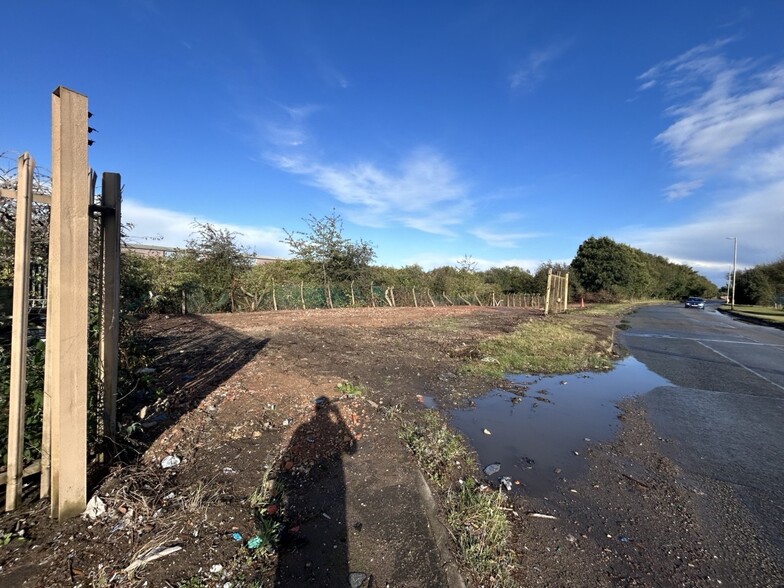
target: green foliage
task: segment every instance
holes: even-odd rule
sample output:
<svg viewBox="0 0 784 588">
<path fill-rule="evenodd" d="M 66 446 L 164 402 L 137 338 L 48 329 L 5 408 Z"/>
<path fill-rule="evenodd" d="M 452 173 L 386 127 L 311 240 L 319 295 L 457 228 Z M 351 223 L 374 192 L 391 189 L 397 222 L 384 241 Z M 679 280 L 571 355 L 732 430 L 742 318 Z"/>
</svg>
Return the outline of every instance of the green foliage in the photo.
<svg viewBox="0 0 784 588">
<path fill-rule="evenodd" d="M 689 296 L 714 297 L 717 291 L 716 286 L 687 266 L 669 262 L 665 258 L 649 254 L 624 244 L 617 243 L 608 237 L 590 237 L 581 244 L 571 264 L 575 278 L 584 291 L 596 299 L 610 302 L 625 299 L 656 297 L 667 299 L 679 299 Z"/>
<path fill-rule="evenodd" d="M 505 513 L 507 500 L 504 494 L 479 484 L 471 477 L 461 479 L 457 485 L 454 481 L 465 472 L 476 468 L 476 463 L 462 438 L 451 430 L 443 417 L 433 410 L 427 410 L 420 414 L 418 419 L 402 421 L 400 436 L 414 454 L 420 467 L 438 492 L 442 494 L 447 525 L 458 546 L 457 556 L 469 574 L 473 585 L 514 586 L 510 573 L 514 565 L 513 553 L 510 548 L 511 530 Z"/>
<path fill-rule="evenodd" d="M 24 444 L 23 453 L 25 461 L 31 461 L 39 458 L 41 451 L 44 375 L 45 344 L 41 341 L 37 341 L 28 347 L 27 354 L 27 384 L 25 396 L 25 403 Z M 10 383 L 10 354 L 6 349 L 0 347 L 0 464 L 5 464 L 7 457 L 8 419 L 9 389 Z"/>
<path fill-rule="evenodd" d="M 522 268 L 514 266 L 506 266 L 502 268 L 491 268 L 482 273 L 483 278 L 485 283 L 492 285 L 498 289 L 503 294 L 528 293 L 535 291 L 533 277 L 530 272 Z"/>
<path fill-rule="evenodd" d="M 308 232 L 284 230 L 287 236 L 283 241 L 287 245 L 295 258 L 309 264 L 312 269 L 311 277 L 317 277 L 325 283 L 355 280 L 366 277 L 369 266 L 375 257 L 375 252 L 372 244 L 363 240 L 352 241 L 344 236 L 342 218 L 334 211 L 320 219 L 312 215 L 303 219 L 308 226 Z"/>
<path fill-rule="evenodd" d="M 479 347 L 482 358 L 470 364 L 466 370 L 500 377 L 509 372 L 548 373 L 565 373 L 586 370 L 607 370 L 612 364 L 611 359 L 603 350 L 609 348 L 592 334 L 581 332 L 564 321 L 536 321 L 521 324 L 514 332 L 483 341 Z"/>
<path fill-rule="evenodd" d="M 239 292 L 239 282 L 241 277 L 251 266 L 249 251 L 239 245 L 236 240 L 237 234 L 226 229 L 220 229 L 208 223 L 194 222 L 195 234 L 186 244 L 186 251 L 175 260 L 175 284 L 180 287 L 188 285 L 196 281 L 204 295 L 205 306 L 213 307 L 215 311 L 228 310 L 234 311 L 236 298 Z"/>
<path fill-rule="evenodd" d="M 348 396 L 357 397 L 361 397 L 365 396 L 365 390 L 363 386 L 355 384 L 348 382 L 342 382 L 336 385 L 336 391 L 340 393 Z"/>
<path fill-rule="evenodd" d="M 735 294 L 737 303 L 742 304 L 764 305 L 772 306 L 776 303 L 781 304 L 784 297 L 784 256 L 775 262 L 767 264 L 761 264 L 741 272 L 737 274 L 736 290 Z"/>
<path fill-rule="evenodd" d="M 737 276 L 735 291 L 735 299 L 738 304 L 742 304 L 772 306 L 774 302 L 774 288 L 771 284 L 766 272 L 762 269 L 755 267 L 739 273 Z"/>
</svg>

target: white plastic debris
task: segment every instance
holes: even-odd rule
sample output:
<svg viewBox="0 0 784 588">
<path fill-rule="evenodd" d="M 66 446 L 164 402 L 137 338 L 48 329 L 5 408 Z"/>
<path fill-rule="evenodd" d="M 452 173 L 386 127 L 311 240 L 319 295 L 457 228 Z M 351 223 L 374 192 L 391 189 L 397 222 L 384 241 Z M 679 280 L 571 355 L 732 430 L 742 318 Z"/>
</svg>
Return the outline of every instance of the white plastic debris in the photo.
<svg viewBox="0 0 784 588">
<path fill-rule="evenodd" d="M 127 573 L 150 562 L 174 553 L 182 549 L 182 546 L 173 546 L 171 547 L 160 547 L 149 551 L 135 560 L 122 571 Z"/>
<path fill-rule="evenodd" d="M 501 464 L 497 462 L 487 465 L 484 469 L 484 471 L 485 475 L 490 476 L 498 472 L 501 468 Z"/>
<path fill-rule="evenodd" d="M 92 521 L 106 513 L 106 505 L 98 495 L 94 495 L 87 504 L 83 516 L 84 518 L 88 518 Z"/>
<path fill-rule="evenodd" d="M 223 570 L 223 566 L 220 564 L 215 564 L 210 567 L 210 570 L 209 570 L 211 574 L 220 574 Z"/>
<path fill-rule="evenodd" d="M 175 455 L 170 455 L 166 457 L 161 461 L 161 467 L 165 469 L 176 467 L 181 464 L 181 459 Z"/>
<path fill-rule="evenodd" d="M 500 484 L 508 491 L 506 492 L 510 492 L 512 489 L 513 484 L 511 478 L 507 476 L 505 476 L 500 479 Z"/>
<path fill-rule="evenodd" d="M 487 435 L 491 435 L 491 431 L 486 428 L 483 429 L 483 434 Z"/>
</svg>

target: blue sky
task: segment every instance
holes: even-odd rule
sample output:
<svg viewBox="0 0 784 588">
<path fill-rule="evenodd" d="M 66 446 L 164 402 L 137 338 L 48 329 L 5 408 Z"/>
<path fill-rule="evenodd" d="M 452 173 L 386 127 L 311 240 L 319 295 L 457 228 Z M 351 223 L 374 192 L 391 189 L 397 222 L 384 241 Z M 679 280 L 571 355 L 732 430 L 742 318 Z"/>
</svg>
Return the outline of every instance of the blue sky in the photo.
<svg viewBox="0 0 784 588">
<path fill-rule="evenodd" d="M 60 84 L 88 95 L 97 133 L 89 154 L 93 169 L 122 173 L 125 220 L 133 223 L 132 240 L 179 246 L 189 236 L 193 219 L 231 228 L 260 255 L 286 256 L 282 229 L 305 230 L 303 217 L 337 212 L 344 218 L 347 237 L 372 241 L 380 264 L 439 266 L 469 255 L 482 267 L 518 265 L 532 270 L 544 260 L 569 261 L 584 238 L 604 235 L 689 265 L 721 284 L 732 262 L 732 237 L 737 237 L 739 266 L 770 262 L 784 255 L 784 5 L 777 1 L 603 2 L 435 2 L 349 1 L 223 2 L 129 0 L 97 2 L 14 3 L 4 9 L 4 33 L 4 86 L 0 99 L 0 152 L 14 157 L 28 150 L 43 167 L 50 163 L 50 93 Z"/>
</svg>

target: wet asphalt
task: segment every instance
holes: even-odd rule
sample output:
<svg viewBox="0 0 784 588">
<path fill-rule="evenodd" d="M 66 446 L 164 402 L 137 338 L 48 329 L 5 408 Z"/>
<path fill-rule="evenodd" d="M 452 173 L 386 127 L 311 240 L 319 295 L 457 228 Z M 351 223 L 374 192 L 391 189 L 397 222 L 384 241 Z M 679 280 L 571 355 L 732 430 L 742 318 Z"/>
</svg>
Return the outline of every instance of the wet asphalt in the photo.
<svg viewBox="0 0 784 588">
<path fill-rule="evenodd" d="M 638 360 L 672 384 L 654 389 L 642 397 L 650 419 L 657 434 L 670 440 L 666 452 L 685 471 L 685 476 L 698 486 L 701 479 L 707 478 L 730 485 L 742 504 L 744 514 L 780 564 L 784 564 L 784 330 L 749 324 L 717 312 L 715 303 L 707 305 L 704 311 L 671 304 L 641 308 L 626 319 L 631 326 L 620 335 L 619 342 Z"/>
</svg>

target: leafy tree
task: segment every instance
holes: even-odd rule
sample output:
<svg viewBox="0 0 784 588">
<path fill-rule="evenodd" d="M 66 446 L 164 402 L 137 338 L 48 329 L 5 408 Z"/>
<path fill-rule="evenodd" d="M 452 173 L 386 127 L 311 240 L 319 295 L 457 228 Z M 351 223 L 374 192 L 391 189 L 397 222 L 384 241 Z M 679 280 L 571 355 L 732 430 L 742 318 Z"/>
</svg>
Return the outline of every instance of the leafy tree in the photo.
<svg viewBox="0 0 784 588">
<path fill-rule="evenodd" d="M 765 271 L 758 266 L 739 273 L 737 277 L 735 296 L 736 302 L 740 304 L 765 305 L 773 305 L 774 301 L 774 289 L 769 280 Z"/>
<path fill-rule="evenodd" d="M 375 257 L 373 244 L 363 240 L 353 241 L 343 236 L 343 222 L 341 216 L 334 211 L 320 219 L 312 215 L 304 219 L 309 228 L 308 232 L 284 230 L 287 236 L 283 241 L 296 258 L 310 264 L 326 286 L 330 282 L 350 281 L 367 277 L 370 264 Z"/>
<path fill-rule="evenodd" d="M 483 272 L 483 279 L 488 284 L 494 285 L 502 294 L 530 293 L 534 291 L 533 276 L 526 270 L 516 266 L 506 266 L 502 268 L 494 267 Z"/>
<path fill-rule="evenodd" d="M 177 260 L 180 265 L 177 269 L 180 279 L 193 274 L 206 298 L 207 304 L 217 311 L 230 309 L 233 313 L 236 307 L 236 297 L 239 292 L 239 279 L 251 266 L 250 251 L 238 244 L 236 240 L 238 233 L 218 228 L 211 224 L 194 222 L 195 234 L 186 242 L 186 249 L 182 257 Z"/>
<path fill-rule="evenodd" d="M 571 264 L 577 279 L 587 293 L 609 293 L 611 297 L 616 298 L 627 296 L 642 296 L 646 294 L 650 280 L 650 276 L 639 251 L 626 245 L 620 244 L 607 237 L 596 238 L 590 237 L 579 246 L 577 253 Z"/>
</svg>

